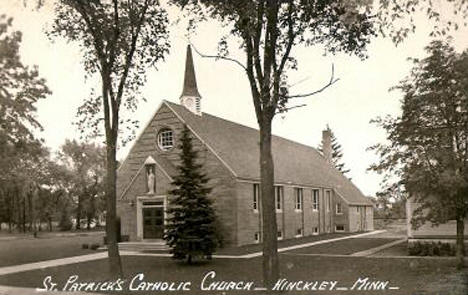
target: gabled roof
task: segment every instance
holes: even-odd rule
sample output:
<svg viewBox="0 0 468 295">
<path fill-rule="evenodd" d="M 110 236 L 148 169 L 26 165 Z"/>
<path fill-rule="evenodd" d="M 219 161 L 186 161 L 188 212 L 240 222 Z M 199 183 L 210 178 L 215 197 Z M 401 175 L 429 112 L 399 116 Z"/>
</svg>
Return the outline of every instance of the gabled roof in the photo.
<svg viewBox="0 0 468 295">
<path fill-rule="evenodd" d="M 245 126 L 205 113 L 200 116 L 194 114 L 181 105 L 165 101 L 163 102 L 211 149 L 237 178 L 249 180 L 260 180 L 259 159 L 259 130 Z M 372 205 L 356 186 L 340 172 L 330 165 L 316 149 L 278 136 L 272 136 L 272 149 L 275 171 L 275 183 L 281 183 L 302 186 L 333 188 L 348 203 L 354 205 Z"/>
</svg>

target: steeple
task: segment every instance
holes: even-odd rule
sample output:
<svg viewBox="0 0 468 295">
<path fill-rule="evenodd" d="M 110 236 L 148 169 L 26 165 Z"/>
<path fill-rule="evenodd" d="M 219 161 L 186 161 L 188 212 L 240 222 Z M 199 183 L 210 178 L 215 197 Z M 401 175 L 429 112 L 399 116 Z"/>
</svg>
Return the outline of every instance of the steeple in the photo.
<svg viewBox="0 0 468 295">
<path fill-rule="evenodd" d="M 201 115 L 201 102 L 200 104 L 201 97 L 198 91 L 194 67 L 192 54 L 190 45 L 187 45 L 186 61 L 185 68 L 185 72 L 183 88 L 182 93 L 180 97 L 180 103 L 184 106 L 189 110 L 196 114 Z"/>
</svg>

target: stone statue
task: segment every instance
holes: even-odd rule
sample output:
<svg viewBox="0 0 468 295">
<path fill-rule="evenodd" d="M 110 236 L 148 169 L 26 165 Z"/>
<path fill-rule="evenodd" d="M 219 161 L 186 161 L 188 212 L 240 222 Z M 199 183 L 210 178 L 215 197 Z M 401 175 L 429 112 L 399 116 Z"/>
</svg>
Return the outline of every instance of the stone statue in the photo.
<svg viewBox="0 0 468 295">
<path fill-rule="evenodd" d="M 155 182 L 155 177 L 152 166 L 151 168 L 150 166 L 147 176 L 148 194 L 154 194 Z"/>
</svg>

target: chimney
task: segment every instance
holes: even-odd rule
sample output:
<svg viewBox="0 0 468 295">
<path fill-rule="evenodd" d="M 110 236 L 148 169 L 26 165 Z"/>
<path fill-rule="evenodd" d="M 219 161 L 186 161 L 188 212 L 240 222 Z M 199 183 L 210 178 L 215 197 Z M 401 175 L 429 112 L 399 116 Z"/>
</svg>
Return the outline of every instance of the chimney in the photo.
<svg viewBox="0 0 468 295">
<path fill-rule="evenodd" d="M 332 162 L 332 156 L 331 137 L 331 131 L 327 125 L 327 127 L 326 129 L 322 131 L 322 151 L 323 155 L 327 162 L 331 164 Z"/>
<path fill-rule="evenodd" d="M 201 115 L 201 97 L 198 91 L 195 73 L 191 47 L 189 44 L 187 47 L 186 58 L 185 71 L 183 88 L 182 93 L 180 97 L 180 103 L 192 112 L 198 115 Z"/>
</svg>

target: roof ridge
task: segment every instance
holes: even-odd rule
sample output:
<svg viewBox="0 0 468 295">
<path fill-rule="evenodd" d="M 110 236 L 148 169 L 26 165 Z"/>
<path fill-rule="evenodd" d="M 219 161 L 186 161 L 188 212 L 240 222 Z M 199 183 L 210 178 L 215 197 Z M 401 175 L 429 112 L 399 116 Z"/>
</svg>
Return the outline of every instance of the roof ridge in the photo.
<svg viewBox="0 0 468 295">
<path fill-rule="evenodd" d="M 224 118 L 213 115 L 209 113 L 203 112 L 202 111 L 203 116 L 208 116 L 233 124 L 259 132 L 259 129 L 240 123 Z M 272 138 L 273 137 L 283 140 L 312 149 L 321 156 L 323 157 L 323 156 L 315 147 L 289 139 L 285 137 L 274 134 L 272 134 Z M 162 100 L 164 101 L 178 106 L 183 107 L 182 105 L 171 101 L 166 100 Z"/>
</svg>

